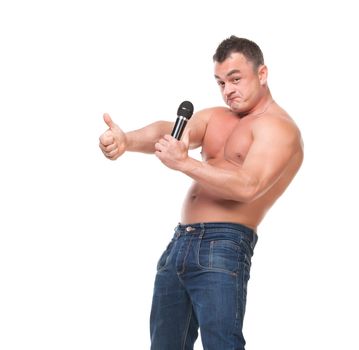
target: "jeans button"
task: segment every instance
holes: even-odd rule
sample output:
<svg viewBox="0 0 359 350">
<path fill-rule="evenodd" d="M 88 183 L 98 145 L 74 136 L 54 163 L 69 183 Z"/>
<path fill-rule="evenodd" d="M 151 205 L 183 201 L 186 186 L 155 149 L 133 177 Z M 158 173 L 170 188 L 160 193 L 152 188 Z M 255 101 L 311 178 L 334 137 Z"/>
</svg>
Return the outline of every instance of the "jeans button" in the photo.
<svg viewBox="0 0 359 350">
<path fill-rule="evenodd" d="M 188 226 L 187 228 L 186 226 L 186 231 L 189 232 L 193 231 L 196 229 L 190 226 Z"/>
</svg>

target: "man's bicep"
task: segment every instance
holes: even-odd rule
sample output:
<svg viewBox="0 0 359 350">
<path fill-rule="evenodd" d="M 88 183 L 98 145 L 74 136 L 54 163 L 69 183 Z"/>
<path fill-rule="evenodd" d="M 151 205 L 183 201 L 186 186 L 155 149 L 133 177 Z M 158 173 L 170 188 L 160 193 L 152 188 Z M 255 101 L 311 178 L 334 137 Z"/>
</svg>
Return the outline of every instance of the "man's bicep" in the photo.
<svg viewBox="0 0 359 350">
<path fill-rule="evenodd" d="M 197 148 L 201 146 L 206 132 L 208 122 L 210 117 L 210 113 L 209 110 L 202 110 L 193 115 L 193 116 L 189 121 L 187 127 L 187 131 L 191 132 L 190 133 L 190 148 L 192 149 Z"/>
<path fill-rule="evenodd" d="M 241 170 L 245 172 L 255 187 L 256 196 L 263 194 L 277 182 L 288 166 L 291 159 L 298 149 L 298 141 L 297 136 L 294 130 L 283 129 L 279 129 L 274 128 L 273 130 L 269 129 L 268 132 L 262 132 L 255 136 L 254 140 L 243 164 Z"/>
</svg>

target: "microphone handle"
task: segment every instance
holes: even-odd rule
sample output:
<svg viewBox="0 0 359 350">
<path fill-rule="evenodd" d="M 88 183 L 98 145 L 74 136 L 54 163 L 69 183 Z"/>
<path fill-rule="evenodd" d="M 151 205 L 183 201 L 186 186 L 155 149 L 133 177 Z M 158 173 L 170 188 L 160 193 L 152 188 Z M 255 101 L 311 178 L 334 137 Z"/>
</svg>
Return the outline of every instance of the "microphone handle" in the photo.
<svg viewBox="0 0 359 350">
<path fill-rule="evenodd" d="M 178 140 L 180 140 L 186 125 L 188 121 L 185 117 L 181 116 L 177 116 L 179 117 L 177 118 L 173 129 L 171 135 L 172 136 Z"/>
</svg>

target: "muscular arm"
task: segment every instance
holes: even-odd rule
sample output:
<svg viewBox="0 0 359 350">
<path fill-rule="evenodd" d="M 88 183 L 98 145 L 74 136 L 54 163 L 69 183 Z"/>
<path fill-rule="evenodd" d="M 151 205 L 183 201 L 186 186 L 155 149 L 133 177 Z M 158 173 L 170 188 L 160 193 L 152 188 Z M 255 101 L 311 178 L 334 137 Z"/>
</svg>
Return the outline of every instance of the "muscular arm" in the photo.
<svg viewBox="0 0 359 350">
<path fill-rule="evenodd" d="M 231 200 L 242 202 L 249 202 L 254 200 L 265 193 L 278 181 L 289 164 L 292 157 L 301 151 L 301 146 L 299 132 L 292 122 L 285 120 L 272 119 L 266 120 L 262 119 L 253 130 L 253 142 L 247 155 L 242 165 L 234 166 L 234 165 L 229 168 L 220 168 L 207 163 L 198 161 L 185 155 L 184 151 L 187 146 L 183 143 L 178 143 L 169 137 L 165 138 L 167 144 L 161 144 L 157 146 L 159 158 L 168 166 L 181 171 L 221 198 Z M 166 154 L 161 154 L 164 149 L 165 153 L 171 149 L 170 144 L 173 146 L 172 153 L 167 160 Z M 177 148 L 177 154 L 173 153 Z"/>
<path fill-rule="evenodd" d="M 155 148 L 154 146 L 157 141 L 166 134 L 170 134 L 173 127 L 173 122 L 163 121 L 157 121 L 143 128 L 125 133 L 127 143 L 126 150 L 129 151 L 145 153 L 155 153 Z"/>
<path fill-rule="evenodd" d="M 147 153 L 155 153 L 155 146 L 156 142 L 165 135 L 171 133 L 174 123 L 165 121 L 159 121 L 138 130 L 126 133 L 126 137 L 128 140 L 128 151 L 131 151 Z M 190 119 L 187 126 L 186 125 L 185 133 L 189 133 L 189 148 L 194 149 L 200 147 L 202 144 L 203 138 L 205 134 L 208 121 L 210 118 L 212 113 L 210 109 L 206 109 L 198 112 Z"/>
<path fill-rule="evenodd" d="M 158 121 L 137 130 L 125 133 L 118 125 L 114 123 L 108 114 L 104 114 L 104 122 L 108 125 L 109 129 L 100 136 L 100 142 L 99 147 L 108 159 L 114 160 L 121 156 L 125 151 L 129 151 L 145 153 L 155 153 L 155 143 L 165 135 L 171 133 L 174 123 L 166 121 Z M 187 126 L 186 130 L 191 132 L 191 137 L 190 147 L 195 148 L 200 146 L 206 129 L 206 125 L 209 113 L 205 111 L 201 111 L 192 117 Z"/>
</svg>

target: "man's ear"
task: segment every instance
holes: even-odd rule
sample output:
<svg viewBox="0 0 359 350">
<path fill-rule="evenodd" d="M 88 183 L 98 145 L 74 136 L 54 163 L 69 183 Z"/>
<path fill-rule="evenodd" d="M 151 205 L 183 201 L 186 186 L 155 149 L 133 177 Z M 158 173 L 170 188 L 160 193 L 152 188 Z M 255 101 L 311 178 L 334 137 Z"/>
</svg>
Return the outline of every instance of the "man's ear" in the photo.
<svg viewBox="0 0 359 350">
<path fill-rule="evenodd" d="M 261 65 L 258 69 L 258 75 L 260 83 L 262 86 L 267 84 L 268 70 L 267 66 L 265 65 Z"/>
</svg>

